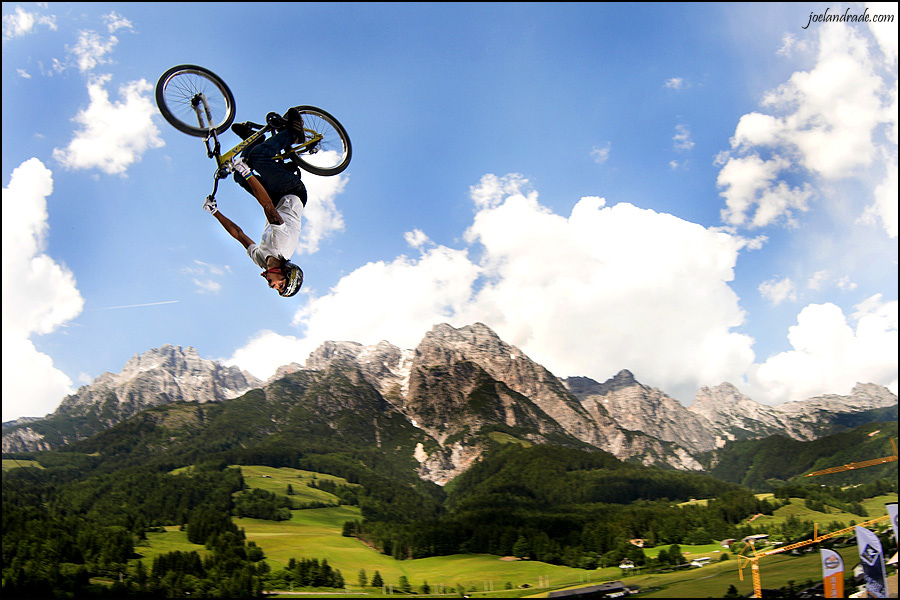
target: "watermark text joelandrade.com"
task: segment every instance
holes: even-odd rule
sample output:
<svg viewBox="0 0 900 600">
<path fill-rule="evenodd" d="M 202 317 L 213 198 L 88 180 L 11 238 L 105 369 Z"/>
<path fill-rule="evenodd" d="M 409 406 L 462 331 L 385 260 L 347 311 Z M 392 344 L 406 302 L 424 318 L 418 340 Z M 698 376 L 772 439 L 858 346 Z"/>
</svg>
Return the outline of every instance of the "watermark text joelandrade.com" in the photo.
<svg viewBox="0 0 900 600">
<path fill-rule="evenodd" d="M 837 13 L 829 14 L 830 8 L 826 8 L 825 12 L 821 14 L 810 13 L 809 20 L 806 26 L 801 28 L 806 29 L 813 23 L 894 23 L 894 15 L 890 14 L 870 14 L 868 6 L 862 14 L 851 14 L 848 7 L 843 14 Z"/>
</svg>

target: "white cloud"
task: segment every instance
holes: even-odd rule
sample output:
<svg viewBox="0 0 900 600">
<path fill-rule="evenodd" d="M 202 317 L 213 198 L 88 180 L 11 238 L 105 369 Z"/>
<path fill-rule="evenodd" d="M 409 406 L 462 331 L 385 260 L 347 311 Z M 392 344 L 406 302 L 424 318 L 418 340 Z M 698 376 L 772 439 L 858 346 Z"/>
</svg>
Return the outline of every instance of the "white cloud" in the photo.
<svg viewBox="0 0 900 600">
<path fill-rule="evenodd" d="M 898 58 L 898 30 L 897 26 L 898 4 L 895 2 L 868 2 L 866 6 L 872 14 L 884 15 L 892 15 L 893 19 L 889 22 L 877 23 L 873 21 L 868 24 L 877 41 L 882 52 L 887 66 L 896 66 Z"/>
<path fill-rule="evenodd" d="M 221 361 L 228 366 L 236 366 L 264 380 L 272 376 L 278 367 L 287 365 L 293 362 L 302 363 L 311 351 L 315 349 L 314 343 L 292 336 L 286 336 L 267 330 L 259 332 L 243 347 L 235 351 L 232 357 Z"/>
<path fill-rule="evenodd" d="M 701 381 L 735 379 L 753 362 L 750 338 L 733 332 L 745 319 L 736 296 L 728 285 L 742 240 L 665 214 L 623 204 L 605 208 L 605 200 L 595 197 L 581 198 L 567 218 L 549 212 L 518 180 L 518 189 L 500 205 L 478 212 L 466 239 L 485 248 L 481 264 L 486 272 L 486 281 L 469 308 L 467 321 L 480 320 L 495 328 L 502 336 L 560 375 L 586 374 L 596 378 L 610 377 L 621 368 L 633 369 L 643 380 L 688 399 Z M 483 181 L 493 188 L 494 182 L 488 178 Z"/>
<path fill-rule="evenodd" d="M 88 86 L 90 104 L 73 119 L 80 127 L 73 139 L 66 148 L 53 150 L 53 157 L 69 169 L 89 169 L 96 168 L 108 174 L 124 174 L 129 165 L 139 161 L 146 150 L 164 146 L 160 133 L 153 120 L 156 110 L 150 98 L 146 94 L 153 88 L 146 80 L 133 81 L 119 88 L 120 102 L 111 102 L 105 87 L 109 80 L 109 76 L 92 79 Z"/>
<path fill-rule="evenodd" d="M 29 34 L 35 31 L 35 25 L 43 25 L 54 31 L 57 29 L 56 21 L 56 17 L 52 15 L 44 15 L 29 12 L 17 5 L 14 14 L 5 14 L 2 18 L 2 38 L 4 42 L 11 39 Z"/>
<path fill-rule="evenodd" d="M 301 232 L 300 243 L 296 252 L 300 254 L 306 253 L 311 254 L 317 251 L 321 242 L 335 233 L 344 230 L 344 223 L 342 215 L 335 205 L 335 197 L 342 192 L 348 180 L 345 176 L 321 177 L 305 173 L 302 179 L 307 189 L 309 199 L 302 215 L 304 222 Z"/>
<path fill-rule="evenodd" d="M 688 151 L 692 149 L 695 144 L 691 138 L 690 131 L 687 125 L 680 124 L 675 127 L 676 132 L 672 139 L 673 139 L 675 149 L 681 151 Z"/>
<path fill-rule="evenodd" d="M 232 272 L 228 265 L 221 267 L 203 262 L 195 259 L 192 266 L 182 268 L 181 273 L 190 276 L 193 283 L 196 287 L 196 293 L 203 293 L 216 294 L 221 291 L 222 285 L 219 280 L 226 274 Z"/>
<path fill-rule="evenodd" d="M 810 43 L 806 40 L 799 40 L 793 33 L 785 33 L 782 39 L 782 46 L 775 54 L 791 57 L 793 55 L 795 50 L 802 53 L 808 52 L 810 49 Z"/>
<path fill-rule="evenodd" d="M 688 86 L 684 79 L 679 77 L 667 79 L 664 85 L 665 88 L 678 90 L 683 89 Z"/>
<path fill-rule="evenodd" d="M 103 20 L 107 23 L 107 28 L 110 33 L 114 33 L 120 29 L 134 30 L 133 24 L 126 18 L 114 11 L 106 15 L 103 16 Z"/>
<path fill-rule="evenodd" d="M 869 187 L 875 201 L 864 214 L 867 222 L 881 222 L 890 237 L 897 237 L 897 217 L 896 167 L 897 161 L 897 109 L 896 26 L 876 28 L 873 24 L 874 40 L 865 36 L 866 30 L 852 27 L 819 27 L 817 39 L 798 41 L 793 35 L 787 36 L 780 54 L 790 54 L 790 48 L 816 48 L 816 62 L 811 70 L 794 72 L 786 83 L 765 94 L 761 107 L 772 114 L 751 111 L 740 119 L 731 142 L 732 151 L 717 158 L 716 164 L 723 166 L 718 180 L 728 207 L 723 213 L 723 219 L 730 225 L 756 227 L 781 222 L 793 227 L 797 211 L 808 211 L 807 202 L 816 195 L 810 182 L 798 185 L 786 182 L 799 176 L 810 176 L 817 189 L 847 178 L 870 179 L 872 170 L 884 166 L 884 180 L 879 188 Z M 882 12 L 882 6 L 869 10 Z M 876 61 L 875 52 L 884 57 Z"/>
<path fill-rule="evenodd" d="M 560 376 L 579 374 L 605 379 L 624 367 L 634 370 L 643 380 L 686 398 L 710 381 L 738 380 L 753 362 L 752 339 L 733 331 L 745 318 L 729 285 L 739 250 L 748 244 L 741 238 L 628 204 L 606 207 L 602 197 L 582 197 L 567 218 L 555 214 L 538 203 L 537 194 L 520 175 L 486 176 L 469 191 L 478 211 L 466 235 L 467 251 L 435 246 L 414 259 L 402 256 L 390 262 L 370 262 L 348 275 L 324 296 L 310 298 L 295 320 L 305 331 L 302 337 L 283 338 L 269 332 L 234 353 L 233 361 L 261 377 L 269 377 L 279 365 L 292 361 L 300 362 L 324 340 L 351 340 L 370 345 L 384 339 L 402 347 L 414 347 L 435 323 L 446 322 L 459 326 L 482 321 Z M 291 351 L 261 354 L 266 345 L 260 341 L 284 343 Z M 469 254 L 480 255 L 476 263 Z"/>
<path fill-rule="evenodd" d="M 402 347 L 414 347 L 434 324 L 445 322 L 461 323 L 458 315 L 466 305 L 480 269 L 468 259 L 466 252 L 439 246 L 426 251 L 416 260 L 402 256 L 389 263 L 381 262 L 368 263 L 342 278 L 336 286 L 323 296 L 310 296 L 305 306 L 296 313 L 294 324 L 305 330 L 304 336 L 285 336 L 269 331 L 260 332 L 227 361 L 265 380 L 273 374 L 277 368 L 291 362 L 303 363 L 309 354 L 327 340 L 344 340 L 370 344 L 385 340 Z"/>
<path fill-rule="evenodd" d="M 72 47 L 67 47 L 68 51 L 74 58 L 79 70 L 83 73 L 93 71 L 97 66 L 110 63 L 111 59 L 107 58 L 119 41 L 115 36 L 105 38 L 92 31 L 81 31 L 76 44 Z"/>
<path fill-rule="evenodd" d="M 3 420 L 25 416 L 43 416 L 55 409 L 66 394 L 71 393 L 71 380 L 54 366 L 51 358 L 37 350 L 31 340 L 32 335 L 51 333 L 80 314 L 84 303 L 71 272 L 44 253 L 47 230 L 47 200 L 53 190 L 52 174 L 37 158 L 31 158 L 13 171 L 8 187 L 3 189 L 2 327 L 3 349 Z"/>
<path fill-rule="evenodd" d="M 888 236 L 892 238 L 898 238 L 898 165 L 895 155 L 893 164 L 887 165 L 887 171 L 884 181 L 874 189 L 874 203 L 867 207 L 861 218 L 862 222 L 873 224 L 881 223 Z"/>
<path fill-rule="evenodd" d="M 717 185 L 725 190 L 720 194 L 725 198 L 727 208 L 721 211 L 722 220 L 729 225 L 754 228 L 766 226 L 781 221 L 789 225 L 795 225 L 794 215 L 797 211 L 804 212 L 808 210 L 808 201 L 813 194 L 810 184 L 792 187 L 783 181 L 778 181 L 778 174 L 787 167 L 788 163 L 785 159 L 777 157 L 767 161 L 754 154 L 742 157 L 730 157 L 720 171 L 717 180 Z"/>
<path fill-rule="evenodd" d="M 826 270 L 821 270 L 813 274 L 808 280 L 807 287 L 812 290 L 821 290 L 829 279 L 831 274 Z"/>
<path fill-rule="evenodd" d="M 771 357 L 756 369 L 752 377 L 753 383 L 771 403 L 802 399 L 826 393 L 848 393 L 857 382 L 872 382 L 884 384 L 896 394 L 898 390 L 898 338 L 897 331 L 898 301 L 884 302 L 879 294 L 859 304 L 851 318 L 857 323 L 854 329 L 840 308 L 830 303 L 809 305 L 799 313 L 796 325 L 789 328 L 788 339 L 793 349 Z"/>
<path fill-rule="evenodd" d="M 408 245 L 415 249 L 422 248 L 426 244 L 430 242 L 430 240 L 426 234 L 418 229 L 412 231 L 404 234 L 404 238 Z"/>
<path fill-rule="evenodd" d="M 320 343 L 329 339 L 350 340 L 366 344 L 386 340 L 407 348 L 416 345 L 431 326 L 441 322 L 458 322 L 470 299 L 480 268 L 469 260 L 466 251 L 437 246 L 422 253 L 418 260 L 401 256 L 388 263 L 380 261 L 366 264 L 346 276 L 324 296 L 311 298 L 295 317 L 295 322 L 306 328 L 306 337 Z"/>
<path fill-rule="evenodd" d="M 598 164 L 603 164 L 609 159 L 611 151 L 611 142 L 607 142 L 605 146 L 601 147 L 594 147 L 590 153 L 593 160 Z"/>
<path fill-rule="evenodd" d="M 763 297 L 770 301 L 773 306 L 777 305 L 786 300 L 795 301 L 797 297 L 795 285 L 788 277 L 781 280 L 771 280 L 764 282 L 759 285 L 758 290 Z"/>
</svg>

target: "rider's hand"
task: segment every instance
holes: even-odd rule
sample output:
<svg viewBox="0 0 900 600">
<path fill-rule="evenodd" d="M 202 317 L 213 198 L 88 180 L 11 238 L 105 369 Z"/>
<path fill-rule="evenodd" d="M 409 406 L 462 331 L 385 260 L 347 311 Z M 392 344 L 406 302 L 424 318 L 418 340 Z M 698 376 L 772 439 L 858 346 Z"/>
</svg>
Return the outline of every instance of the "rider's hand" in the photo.
<svg viewBox="0 0 900 600">
<path fill-rule="evenodd" d="M 214 215 L 218 212 L 216 200 L 212 196 L 208 196 L 203 205 L 204 210 Z"/>
<path fill-rule="evenodd" d="M 247 178 L 251 176 L 252 174 L 249 167 L 245 161 L 242 157 L 236 157 L 232 162 L 233 170 L 242 176 L 242 177 Z"/>
</svg>

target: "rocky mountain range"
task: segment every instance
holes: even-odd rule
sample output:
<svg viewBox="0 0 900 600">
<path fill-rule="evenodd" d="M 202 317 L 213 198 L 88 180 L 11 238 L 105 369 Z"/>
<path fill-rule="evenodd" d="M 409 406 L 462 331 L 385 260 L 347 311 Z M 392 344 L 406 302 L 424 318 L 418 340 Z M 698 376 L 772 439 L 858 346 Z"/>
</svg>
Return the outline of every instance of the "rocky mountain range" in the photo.
<svg viewBox="0 0 900 600">
<path fill-rule="evenodd" d="M 628 370 L 602 383 L 583 377 L 559 378 L 504 341 L 482 323 L 456 329 L 448 325 L 436 325 L 413 350 L 403 350 L 385 341 L 368 347 L 354 342 L 326 342 L 311 354 L 304 365 L 287 365 L 265 383 L 237 369 L 199 358 L 195 349 L 167 346 L 133 357 L 119 374 L 105 374 L 63 401 L 57 412 L 39 421 L 3 424 L 3 452 L 47 449 L 95 434 L 150 407 L 175 401 L 200 403 L 220 402 L 260 388 L 270 398 L 287 395 L 290 383 L 303 381 L 303 407 L 335 429 L 347 411 L 359 410 L 362 402 L 376 443 L 383 423 L 398 419 L 413 426 L 421 440 L 412 450 L 420 477 L 443 484 L 468 468 L 481 454 L 493 435 L 509 435 L 525 443 L 554 444 L 605 450 L 619 458 L 684 470 L 702 470 L 696 456 L 723 446 L 729 440 L 755 439 L 777 434 L 807 441 L 834 431 L 842 417 L 865 421 L 867 413 L 893 407 L 896 419 L 897 395 L 875 384 L 858 384 L 849 396 L 828 395 L 772 407 L 754 402 L 729 383 L 700 390 L 689 408 L 659 390 L 639 383 Z M 333 384 L 335 376 L 353 383 L 349 388 Z M 346 389 L 354 389 L 359 398 L 347 397 Z"/>
<path fill-rule="evenodd" d="M 263 387 L 263 382 L 248 373 L 234 367 L 226 367 L 215 361 L 200 358 L 195 348 L 165 345 L 131 358 L 119 374 L 105 373 L 63 400 L 56 411 L 44 419 L 25 419 L 3 424 L 3 452 L 27 450 L 47 450 L 89 436 L 106 429 L 148 408 L 176 401 L 204 403 L 224 400 L 237 397 L 252 389 Z"/>
</svg>

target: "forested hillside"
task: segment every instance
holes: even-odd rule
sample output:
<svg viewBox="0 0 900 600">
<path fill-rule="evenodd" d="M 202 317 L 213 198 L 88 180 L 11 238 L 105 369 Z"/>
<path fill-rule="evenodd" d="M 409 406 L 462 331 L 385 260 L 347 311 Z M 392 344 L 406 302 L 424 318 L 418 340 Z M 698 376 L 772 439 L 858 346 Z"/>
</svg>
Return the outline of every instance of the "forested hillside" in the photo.
<svg viewBox="0 0 900 600">
<path fill-rule="evenodd" d="M 257 596 L 270 587 L 293 581 L 342 586 L 343 575 L 315 557 L 314 548 L 274 573 L 260 548 L 248 541 L 231 517 L 243 516 L 279 522 L 295 507 L 281 494 L 248 489 L 237 465 L 288 467 L 341 477 L 353 486 L 332 489 L 342 501 L 359 506 L 361 518 L 344 524 L 344 535 L 360 538 L 378 551 L 401 560 L 459 553 L 481 553 L 518 557 L 584 569 L 617 564 L 624 557 L 642 565 L 646 555 L 628 540 L 640 537 L 648 545 L 700 544 L 762 532 L 746 522 L 751 515 L 771 514 L 792 496 L 855 510 L 859 500 L 834 489 L 793 487 L 771 500 L 760 500 L 745 486 L 708 476 L 625 463 L 604 451 L 532 443 L 517 437 L 515 429 L 498 425 L 480 432 L 482 458 L 443 488 L 419 477 L 412 449 L 423 439 L 409 422 L 369 408 L 381 400 L 369 388 L 337 375 L 316 379 L 302 373 L 282 380 L 277 394 L 254 391 L 234 400 L 207 404 L 173 403 L 147 410 L 98 435 L 57 450 L 8 456 L 14 465 L 39 465 L 11 469 L 3 473 L 3 594 L 10 597 L 97 594 L 167 596 Z M 849 432 L 843 450 L 829 455 L 826 446 L 801 444 L 785 456 L 801 456 L 811 466 L 885 451 L 878 443 L 896 430 L 896 423 Z M 183 528 L 190 542 L 203 545 L 206 552 L 172 552 L 156 557 L 150 565 L 136 559 L 136 545 L 163 525 Z M 778 533 L 787 539 L 811 533 L 812 523 L 796 522 Z M 303 403 L 308 394 L 321 399 L 323 385 L 336 403 L 326 409 Z M 896 477 L 879 482 L 871 492 L 896 491 Z M 781 440 L 769 440 L 759 448 L 783 448 Z M 99 584 L 93 577 L 104 577 L 111 583 Z"/>
<path fill-rule="evenodd" d="M 719 479 L 740 484 L 759 491 L 772 491 L 788 482 L 802 481 L 804 474 L 827 468 L 894 455 L 896 451 L 890 440 L 897 441 L 898 425 L 895 420 L 865 424 L 854 429 L 807 442 L 802 442 L 782 436 L 773 436 L 759 440 L 750 440 L 731 442 L 721 449 L 702 456 L 701 461 L 707 467 L 709 474 Z M 818 483 L 833 485 L 865 483 L 896 476 L 898 462 L 894 462 L 859 470 L 822 476 Z"/>
</svg>

